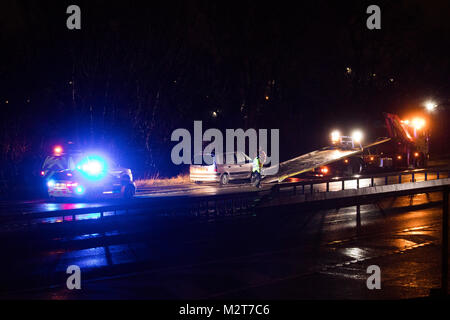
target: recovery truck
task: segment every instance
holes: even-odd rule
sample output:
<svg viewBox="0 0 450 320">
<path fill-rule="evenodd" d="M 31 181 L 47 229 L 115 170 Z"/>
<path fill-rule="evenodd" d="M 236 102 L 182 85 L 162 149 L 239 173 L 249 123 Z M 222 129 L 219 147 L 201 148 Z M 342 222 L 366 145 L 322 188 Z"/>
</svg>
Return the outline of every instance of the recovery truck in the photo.
<svg viewBox="0 0 450 320">
<path fill-rule="evenodd" d="M 281 182 L 290 177 L 301 176 L 306 178 L 340 176 L 352 176 L 371 171 L 387 169 L 397 170 L 395 169 L 420 168 L 425 167 L 429 156 L 429 138 L 425 126 L 425 121 L 420 118 L 409 120 L 401 120 L 396 114 L 384 113 L 384 116 L 388 137 L 380 137 L 373 142 L 365 145 L 362 144 L 363 136 L 362 132 L 358 130 L 353 132 L 351 136 L 345 136 L 336 130 L 331 133 L 331 145 L 287 161 L 280 164 L 277 175 L 265 175 L 263 170 L 264 182 Z"/>
</svg>

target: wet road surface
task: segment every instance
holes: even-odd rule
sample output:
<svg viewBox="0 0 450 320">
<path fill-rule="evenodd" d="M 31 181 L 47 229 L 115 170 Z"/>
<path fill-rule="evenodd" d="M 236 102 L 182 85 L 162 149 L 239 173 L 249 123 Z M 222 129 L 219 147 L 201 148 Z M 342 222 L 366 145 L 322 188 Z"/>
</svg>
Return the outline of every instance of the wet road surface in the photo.
<svg viewBox="0 0 450 320">
<path fill-rule="evenodd" d="M 131 218 L 118 224 L 112 223 L 95 232 L 71 236 L 70 223 L 53 242 L 53 248 L 41 247 L 25 249 L 12 243 L 2 252 L 9 257 L 8 263 L 2 262 L 1 274 L 8 275 L 8 279 L 2 279 L 0 298 L 87 299 L 124 299 L 128 298 L 169 299 L 234 298 L 257 299 L 344 299 L 410 298 L 428 295 L 430 289 L 440 284 L 439 248 L 441 211 L 441 194 L 421 194 L 413 197 L 389 198 L 375 205 L 361 206 L 361 224 L 355 219 L 355 207 L 311 212 L 275 212 L 265 215 L 253 214 L 221 220 L 203 220 Z M 80 266 L 83 278 L 82 291 L 65 290 L 66 267 L 74 264 Z M 382 290 L 368 290 L 366 286 L 366 268 L 373 264 L 379 265 L 382 273 Z M 24 290 L 41 286 L 39 290 Z"/>
</svg>

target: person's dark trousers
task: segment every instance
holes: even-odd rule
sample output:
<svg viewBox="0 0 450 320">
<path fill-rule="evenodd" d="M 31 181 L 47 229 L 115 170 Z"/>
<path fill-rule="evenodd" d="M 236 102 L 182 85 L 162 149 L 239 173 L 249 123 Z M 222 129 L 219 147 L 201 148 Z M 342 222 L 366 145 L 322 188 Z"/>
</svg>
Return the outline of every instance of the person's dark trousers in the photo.
<svg viewBox="0 0 450 320">
<path fill-rule="evenodd" d="M 260 187 L 261 179 L 261 175 L 260 173 L 255 171 L 254 173 L 253 171 L 253 180 L 252 178 L 255 187 L 259 188 Z"/>
</svg>

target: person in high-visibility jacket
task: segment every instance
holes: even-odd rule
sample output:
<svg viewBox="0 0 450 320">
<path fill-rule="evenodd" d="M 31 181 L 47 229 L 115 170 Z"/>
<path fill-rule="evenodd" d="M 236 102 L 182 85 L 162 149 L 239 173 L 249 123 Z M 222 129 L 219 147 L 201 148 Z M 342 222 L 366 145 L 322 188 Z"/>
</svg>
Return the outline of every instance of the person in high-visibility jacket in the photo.
<svg viewBox="0 0 450 320">
<path fill-rule="evenodd" d="M 253 182 L 254 180 L 254 185 L 258 188 L 260 187 L 261 177 L 261 172 L 262 164 L 260 160 L 259 155 L 258 155 L 254 158 L 253 162 L 252 177 Z"/>
</svg>

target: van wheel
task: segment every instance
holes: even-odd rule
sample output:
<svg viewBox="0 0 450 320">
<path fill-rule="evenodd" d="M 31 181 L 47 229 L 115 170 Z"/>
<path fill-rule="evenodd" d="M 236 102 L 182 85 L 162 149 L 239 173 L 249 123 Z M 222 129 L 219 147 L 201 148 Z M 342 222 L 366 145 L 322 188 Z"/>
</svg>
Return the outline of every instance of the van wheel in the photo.
<svg viewBox="0 0 450 320">
<path fill-rule="evenodd" d="M 220 182 L 221 185 L 225 185 L 228 184 L 229 180 L 229 178 L 228 174 L 224 173 L 221 177 Z"/>
</svg>

